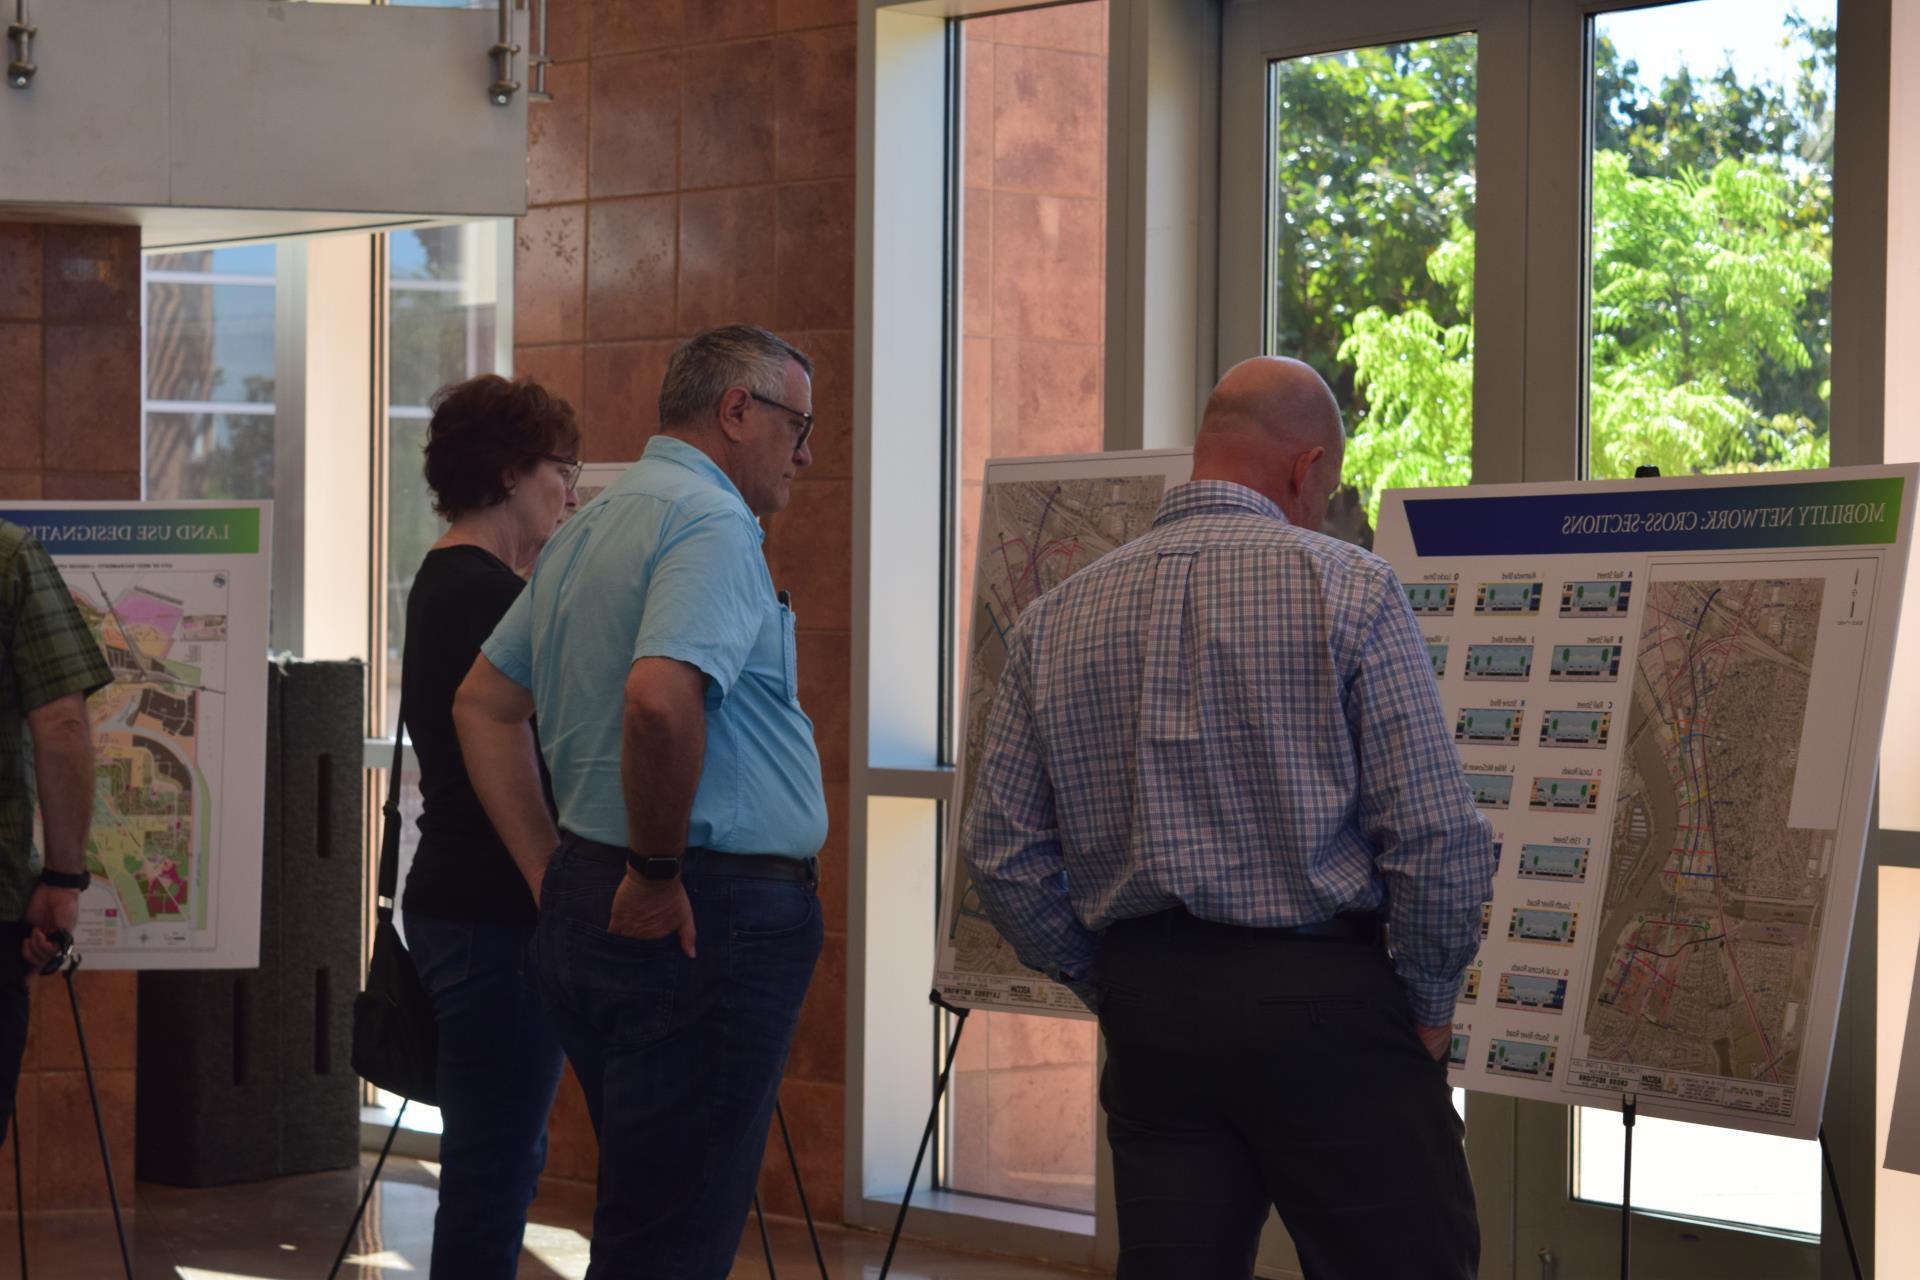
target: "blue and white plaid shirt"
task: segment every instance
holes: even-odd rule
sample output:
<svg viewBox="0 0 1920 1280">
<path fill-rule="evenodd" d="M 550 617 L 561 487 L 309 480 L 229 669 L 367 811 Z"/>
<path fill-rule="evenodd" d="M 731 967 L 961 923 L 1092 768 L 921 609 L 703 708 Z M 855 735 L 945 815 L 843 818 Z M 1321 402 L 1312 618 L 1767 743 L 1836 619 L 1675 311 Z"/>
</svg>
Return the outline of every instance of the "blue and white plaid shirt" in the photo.
<svg viewBox="0 0 1920 1280">
<path fill-rule="evenodd" d="M 1200 919 L 1267 928 L 1325 921 L 1342 912 L 1388 912 L 1395 964 L 1419 1024 L 1449 1023 L 1463 970 L 1475 952 L 1494 865 L 1490 826 L 1475 809 L 1447 728 L 1423 638 L 1391 567 L 1370 552 L 1291 525 L 1272 501 L 1236 483 L 1200 480 L 1170 491 L 1150 532 L 1092 564 L 1026 609 L 1008 639 L 1008 653 L 964 827 L 964 855 L 987 914 L 1027 964 L 1087 994 L 1100 931 L 1115 921 L 1184 906 Z"/>
</svg>

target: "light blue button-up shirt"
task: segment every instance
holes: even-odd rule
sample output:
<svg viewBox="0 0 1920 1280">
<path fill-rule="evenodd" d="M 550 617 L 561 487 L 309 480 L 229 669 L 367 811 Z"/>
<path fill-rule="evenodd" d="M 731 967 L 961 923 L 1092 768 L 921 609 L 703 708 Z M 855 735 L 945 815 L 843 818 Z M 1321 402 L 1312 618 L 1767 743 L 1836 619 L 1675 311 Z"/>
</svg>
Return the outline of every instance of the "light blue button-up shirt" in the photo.
<svg viewBox="0 0 1920 1280">
<path fill-rule="evenodd" d="M 1292 526 L 1275 503 L 1239 484 L 1200 480 L 1169 491 L 1150 532 L 1101 558 L 1028 607 L 1011 633 L 962 843 L 982 904 L 1025 963 L 1075 985 L 1090 979 L 1101 931 L 1114 921 L 1183 906 L 1202 919 L 1263 928 L 1315 923 L 1349 911 L 1387 914 L 1397 970 L 1421 1024 L 1448 1022 L 1463 970 L 1474 954 L 1494 866 L 1490 827 L 1473 806 L 1418 627 L 1390 566 L 1362 549 Z"/>
<path fill-rule="evenodd" d="M 481 650 L 500 672 L 532 691 L 562 828 L 592 840 L 624 847 L 629 836 L 620 772 L 625 680 L 639 658 L 672 657 L 707 675 L 705 757 L 689 825 L 688 844 L 724 852 L 814 856 L 826 838 L 827 818 L 813 726 L 799 703 L 793 612 L 774 590 L 762 551 L 763 531 L 730 479 L 705 453 L 664 434 L 651 440 L 638 464 L 558 530 L 542 553 L 531 580 Z"/>
</svg>

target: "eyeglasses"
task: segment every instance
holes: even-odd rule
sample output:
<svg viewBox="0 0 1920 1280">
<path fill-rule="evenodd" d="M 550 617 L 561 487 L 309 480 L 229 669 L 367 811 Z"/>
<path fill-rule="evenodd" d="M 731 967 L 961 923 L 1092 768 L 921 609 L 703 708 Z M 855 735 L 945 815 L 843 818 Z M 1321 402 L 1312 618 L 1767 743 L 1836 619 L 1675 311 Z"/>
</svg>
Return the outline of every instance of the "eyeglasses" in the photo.
<svg viewBox="0 0 1920 1280">
<path fill-rule="evenodd" d="M 566 489 L 571 490 L 576 488 L 585 464 L 580 459 L 549 453 L 542 453 L 542 458 L 562 465 Z"/>
<path fill-rule="evenodd" d="M 793 447 L 796 452 L 805 445 L 815 427 L 815 416 L 811 413 L 798 410 L 753 391 L 749 390 L 750 397 L 754 400 L 787 413 L 800 420 L 801 426 Z"/>
</svg>

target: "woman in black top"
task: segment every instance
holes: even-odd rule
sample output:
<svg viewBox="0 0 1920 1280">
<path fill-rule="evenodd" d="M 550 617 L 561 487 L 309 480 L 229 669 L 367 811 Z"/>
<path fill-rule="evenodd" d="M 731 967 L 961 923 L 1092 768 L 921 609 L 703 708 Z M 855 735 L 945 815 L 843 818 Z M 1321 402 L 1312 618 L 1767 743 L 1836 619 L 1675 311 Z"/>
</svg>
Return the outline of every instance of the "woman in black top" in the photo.
<svg viewBox="0 0 1920 1280">
<path fill-rule="evenodd" d="M 438 511 L 451 525 L 423 559 L 408 599 L 401 698 L 408 736 L 418 757 L 424 810 L 402 901 L 405 939 L 435 1008 L 439 1039 L 438 1082 L 442 1119 L 440 1192 L 432 1252 L 432 1275 L 440 1280 L 485 1280 L 515 1276 L 525 1222 L 546 1154 L 546 1123 L 561 1073 L 562 1057 L 525 958 L 536 916 L 534 890 L 544 868 L 518 866 L 489 823 L 465 770 L 452 721 L 453 697 L 483 643 L 519 593 L 539 551 L 575 504 L 580 436 L 570 406 L 532 382 L 487 375 L 442 389 L 435 397 L 424 468 Z"/>
</svg>

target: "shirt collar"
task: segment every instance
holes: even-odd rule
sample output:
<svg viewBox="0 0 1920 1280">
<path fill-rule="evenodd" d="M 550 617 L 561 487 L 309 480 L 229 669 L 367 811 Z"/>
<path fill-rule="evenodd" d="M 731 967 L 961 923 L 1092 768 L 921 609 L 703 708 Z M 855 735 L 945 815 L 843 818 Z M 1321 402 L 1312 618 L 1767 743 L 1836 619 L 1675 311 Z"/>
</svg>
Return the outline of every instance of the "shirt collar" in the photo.
<svg viewBox="0 0 1920 1280">
<path fill-rule="evenodd" d="M 1200 480 L 1179 485 L 1168 492 L 1159 507 L 1154 522 L 1156 527 L 1201 514 L 1219 514 L 1225 512 L 1246 512 L 1289 524 L 1283 510 L 1269 498 L 1248 487 L 1230 481 Z"/>
<path fill-rule="evenodd" d="M 701 449 L 679 438 L 663 433 L 651 437 L 643 452 L 643 459 L 675 465 L 685 468 L 713 488 L 732 498 L 752 520 L 764 541 L 765 531 L 759 520 L 753 516 L 738 488 L 713 459 Z"/>
</svg>

